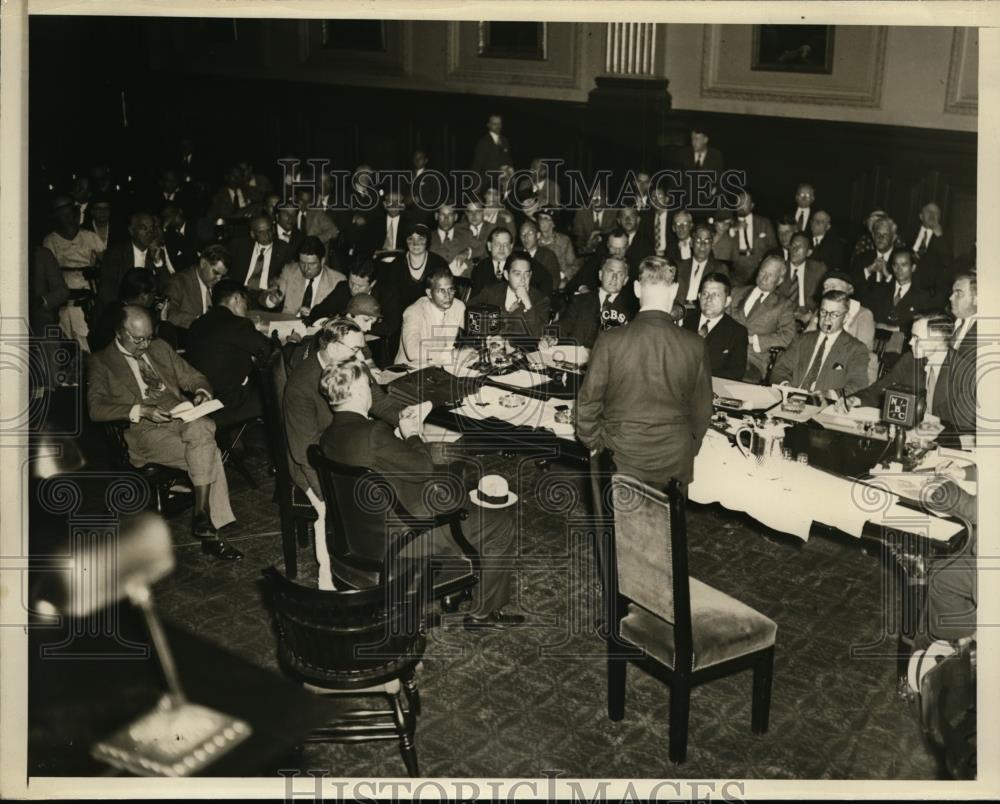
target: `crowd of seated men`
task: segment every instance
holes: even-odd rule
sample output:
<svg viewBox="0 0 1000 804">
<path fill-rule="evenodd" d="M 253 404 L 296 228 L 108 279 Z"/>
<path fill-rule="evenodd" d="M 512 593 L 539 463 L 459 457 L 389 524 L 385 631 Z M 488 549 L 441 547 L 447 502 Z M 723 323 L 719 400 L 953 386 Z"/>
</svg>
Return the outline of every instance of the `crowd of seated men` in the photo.
<svg viewBox="0 0 1000 804">
<path fill-rule="evenodd" d="M 590 347 L 608 327 L 627 326 L 639 307 L 632 287 L 643 259 L 662 256 L 669 267 L 674 321 L 707 339 L 713 375 L 738 381 L 783 383 L 836 398 L 840 404 L 875 403 L 889 379 L 926 392 L 928 413 L 959 434 L 975 431 L 975 373 L 961 368 L 975 358 L 976 277 L 974 270 L 960 270 L 935 203 L 928 203 L 906 236 L 884 211 L 874 210 L 857 240 L 848 244 L 813 186 L 801 184 L 773 224 L 744 190 L 730 208 L 664 209 L 668 194 L 639 170 L 638 194 L 620 208 L 608 208 L 601 187 L 580 208 L 561 208 L 560 190 L 541 160 L 532 161 L 527 185 L 513 186 L 509 150 L 495 115 L 475 154 L 484 179 L 477 197 L 462 206 L 446 198 L 432 210 L 415 203 L 429 158 L 418 150 L 410 182 L 401 189 L 378 187 L 374 168 L 364 164 L 352 173 L 350 197 L 335 199 L 326 174 L 315 187 L 264 175 L 245 162 L 219 170 L 219 184 L 189 141 L 148 187 L 122 194 L 104 165 L 51 196 L 52 227 L 31 257 L 31 321 L 34 328 L 56 325 L 89 356 L 87 395 L 91 420 L 130 422 L 125 437 L 133 465 L 155 462 L 187 469 L 196 495 L 193 531 L 216 558 L 240 557 L 218 532 L 234 518 L 214 432 L 217 425 L 262 413 L 250 369 L 271 351 L 271 342 L 250 320 L 256 311 L 271 311 L 325 326 L 297 347 L 283 401 L 293 478 L 323 517 L 323 499 L 305 451 L 336 421 L 329 400 L 355 399 L 352 380 L 320 380 L 339 360 L 360 359 L 372 396 L 364 401 L 373 417 L 397 428 L 402 411 L 377 382 L 380 370 L 395 362 L 421 367 L 442 361 L 463 329 L 466 306 L 485 304 L 501 309 L 506 334 L 536 345 L 568 340 Z M 166 413 L 187 394 L 225 403 L 213 416 L 184 423 Z M 692 170 L 720 160 L 702 133 L 694 132 Z M 930 349 L 935 333 L 948 342 L 948 349 Z"/>
</svg>

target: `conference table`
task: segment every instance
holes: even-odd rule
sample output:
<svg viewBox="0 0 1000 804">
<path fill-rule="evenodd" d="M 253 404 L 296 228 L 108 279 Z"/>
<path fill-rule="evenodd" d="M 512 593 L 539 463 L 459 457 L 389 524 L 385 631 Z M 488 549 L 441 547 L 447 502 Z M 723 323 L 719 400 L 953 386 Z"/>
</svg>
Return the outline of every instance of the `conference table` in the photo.
<svg viewBox="0 0 1000 804">
<path fill-rule="evenodd" d="M 974 464 L 974 453 L 934 448 L 926 451 L 907 469 L 891 461 L 893 446 L 884 429 L 865 420 L 843 422 L 829 411 L 810 410 L 783 420 L 779 394 L 766 387 L 712 379 L 716 400 L 729 401 L 734 391 L 747 398 L 744 409 L 717 408 L 694 465 L 694 480 L 688 487 L 688 500 L 700 504 L 717 504 L 730 511 L 744 513 L 771 529 L 806 541 L 816 532 L 847 534 L 886 556 L 898 591 L 902 640 L 914 637 L 925 592 L 925 571 L 930 558 L 963 550 L 968 538 L 967 526 L 958 519 L 931 513 L 920 503 L 935 483 L 934 467 L 943 462 Z M 407 403 L 432 402 L 423 437 L 447 443 L 452 451 L 532 456 L 541 465 L 560 463 L 589 473 L 590 451 L 576 439 L 571 417 L 584 369 L 566 359 L 564 351 L 528 353 L 519 367 L 500 375 L 431 367 L 401 375 L 387 375 L 390 394 Z M 741 429 L 761 427 L 764 422 L 783 430 L 783 450 L 764 460 L 739 447 L 736 436 Z M 974 484 L 960 484 L 974 494 Z"/>
</svg>

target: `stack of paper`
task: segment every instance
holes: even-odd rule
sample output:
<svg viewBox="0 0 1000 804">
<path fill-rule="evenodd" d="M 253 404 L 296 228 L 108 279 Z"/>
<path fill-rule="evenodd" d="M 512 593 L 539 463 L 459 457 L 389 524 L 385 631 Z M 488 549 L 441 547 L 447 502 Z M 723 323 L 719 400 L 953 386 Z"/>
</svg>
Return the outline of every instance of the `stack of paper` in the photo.
<svg viewBox="0 0 1000 804">
<path fill-rule="evenodd" d="M 224 407 L 223 403 L 217 399 L 211 399 L 197 406 L 190 401 L 181 402 L 169 411 L 172 418 L 181 420 L 185 422 L 190 422 L 200 418 Z"/>
<path fill-rule="evenodd" d="M 712 383 L 713 393 L 719 397 L 741 400 L 743 410 L 766 410 L 774 406 L 781 398 L 781 393 L 771 387 L 712 377 Z"/>
<path fill-rule="evenodd" d="M 280 340 L 284 342 L 294 333 L 299 335 L 299 337 L 305 337 L 313 334 L 319 330 L 319 325 L 308 326 L 299 319 L 288 321 L 271 321 L 267 323 L 267 328 L 268 332 L 276 332 Z"/>
<path fill-rule="evenodd" d="M 546 383 L 550 380 L 547 375 L 531 371 L 521 369 L 505 375 L 493 377 L 493 381 L 500 384 L 520 388 L 529 388 L 541 385 Z"/>
</svg>

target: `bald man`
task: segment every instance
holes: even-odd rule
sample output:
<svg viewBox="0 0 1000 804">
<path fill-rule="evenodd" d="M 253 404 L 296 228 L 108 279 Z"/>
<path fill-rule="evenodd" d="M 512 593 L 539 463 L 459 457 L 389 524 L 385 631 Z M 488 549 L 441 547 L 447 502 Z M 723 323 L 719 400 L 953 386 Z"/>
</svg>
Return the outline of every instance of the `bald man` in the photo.
<svg viewBox="0 0 1000 804">
<path fill-rule="evenodd" d="M 92 356 L 89 366 L 88 389 L 88 409 L 91 420 L 98 422 L 130 422 L 125 437 L 131 463 L 137 467 L 155 463 L 186 470 L 194 488 L 193 535 L 202 541 L 203 552 L 223 560 L 239 560 L 243 554 L 221 539 L 216 530 L 236 520 L 230 505 L 227 481 L 220 453 L 215 441 L 215 424 L 208 416 L 188 422 L 172 417 L 168 411 L 187 399 L 182 392 L 191 393 L 195 406 L 213 398 L 213 390 L 207 379 L 188 364 L 165 342 L 155 337 L 152 319 L 143 307 L 125 305 L 112 343 Z"/>
</svg>

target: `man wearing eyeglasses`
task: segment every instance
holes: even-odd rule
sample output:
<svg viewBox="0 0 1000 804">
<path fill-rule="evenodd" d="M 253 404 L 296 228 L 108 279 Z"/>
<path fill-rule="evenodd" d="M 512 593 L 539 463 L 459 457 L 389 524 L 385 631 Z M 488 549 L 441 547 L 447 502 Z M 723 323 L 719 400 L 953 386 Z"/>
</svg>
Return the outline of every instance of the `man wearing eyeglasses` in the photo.
<svg viewBox="0 0 1000 804">
<path fill-rule="evenodd" d="M 721 273 L 729 277 L 729 270 L 725 264 L 715 260 L 712 252 L 713 234 L 711 227 L 706 224 L 700 224 L 695 227 L 691 236 L 691 256 L 687 259 L 680 259 L 677 265 L 677 279 L 680 286 L 677 295 L 677 301 L 689 309 L 697 306 L 702 280 L 711 274 Z"/>
<path fill-rule="evenodd" d="M 772 374 L 773 384 L 789 384 L 795 387 L 820 393 L 832 390 L 852 394 L 868 385 L 868 350 L 863 343 L 844 331 L 844 323 L 849 307 L 849 298 L 846 293 L 831 290 L 823 294 L 818 315 L 818 330 L 806 332 L 798 336 L 778 359 Z"/>
<path fill-rule="evenodd" d="M 191 393 L 195 406 L 213 398 L 213 390 L 207 379 L 184 360 L 164 341 L 155 338 L 152 319 L 146 309 L 128 304 L 122 310 L 114 341 L 91 357 L 88 382 L 88 412 L 93 422 L 130 422 L 125 437 L 131 463 L 138 468 L 153 463 L 184 469 L 189 475 L 194 489 L 193 535 L 202 541 L 203 552 L 223 560 L 238 560 L 243 554 L 219 537 L 218 530 L 235 520 L 230 504 L 227 481 L 215 436 L 215 422 L 206 416 L 187 423 L 171 415 L 170 410 L 187 399 L 181 392 Z"/>
</svg>

